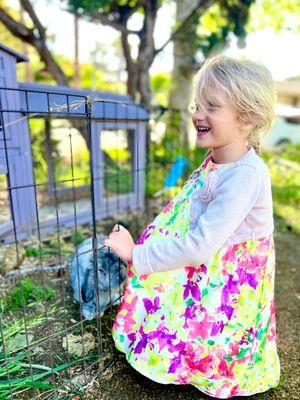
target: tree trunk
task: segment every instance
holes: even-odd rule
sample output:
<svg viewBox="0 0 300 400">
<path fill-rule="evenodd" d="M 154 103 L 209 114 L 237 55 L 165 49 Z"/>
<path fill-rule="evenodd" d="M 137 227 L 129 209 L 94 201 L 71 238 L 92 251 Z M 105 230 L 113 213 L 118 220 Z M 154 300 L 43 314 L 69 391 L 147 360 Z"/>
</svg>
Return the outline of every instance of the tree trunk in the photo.
<svg viewBox="0 0 300 400">
<path fill-rule="evenodd" d="M 195 70 L 195 62 L 194 58 L 196 51 L 196 47 L 192 36 L 195 35 L 194 28 L 195 24 L 191 23 L 177 38 L 174 42 L 174 67 L 172 73 L 172 83 L 170 97 L 170 105 L 179 110 L 179 122 L 177 125 L 178 137 L 182 137 L 182 141 L 181 145 L 185 154 L 188 154 L 190 146 L 188 132 L 189 132 L 190 116 L 188 110 L 189 104 L 191 103 L 193 86 L 193 78 Z M 198 2 L 195 0 L 176 0 L 176 23 L 178 24 L 182 23 L 185 19 L 195 7 Z M 174 131 L 174 123 L 172 128 Z"/>
<path fill-rule="evenodd" d="M 78 13 L 75 13 L 74 16 L 74 83 L 75 87 L 80 87 L 80 77 L 79 58 L 79 18 Z"/>
</svg>

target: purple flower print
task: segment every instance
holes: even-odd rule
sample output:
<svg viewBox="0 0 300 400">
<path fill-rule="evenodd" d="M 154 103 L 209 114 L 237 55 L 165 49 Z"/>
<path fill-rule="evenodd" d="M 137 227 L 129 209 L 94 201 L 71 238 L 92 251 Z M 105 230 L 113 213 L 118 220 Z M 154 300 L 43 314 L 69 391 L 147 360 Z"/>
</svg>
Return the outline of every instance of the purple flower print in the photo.
<svg viewBox="0 0 300 400">
<path fill-rule="evenodd" d="M 136 334 L 137 333 L 133 332 L 127 335 L 128 340 L 129 338 L 130 343 L 128 347 L 130 347 L 128 348 L 132 347 L 136 339 Z"/>
<path fill-rule="evenodd" d="M 223 321 L 218 321 L 214 323 L 213 324 L 211 331 L 210 336 L 215 336 L 219 333 L 217 332 L 222 332 L 223 330 L 225 325 Z"/>
<path fill-rule="evenodd" d="M 229 278 L 225 286 L 228 293 L 235 294 L 233 293 L 239 294 L 240 292 L 238 288 L 238 281 L 234 281 L 233 279 L 233 275 L 232 274 L 228 274 Z"/>
<path fill-rule="evenodd" d="M 194 303 L 190 304 L 190 305 L 186 307 L 185 312 L 180 316 L 184 316 L 186 320 L 187 318 L 189 319 L 194 319 L 195 317 L 195 312 L 196 308 Z"/>
<path fill-rule="evenodd" d="M 157 330 L 153 331 L 148 334 L 148 341 L 152 340 L 157 339 L 158 344 L 160 353 L 167 345 L 168 349 L 168 350 L 173 347 L 173 341 L 176 340 L 176 333 L 170 334 L 167 327 L 163 326 L 160 325 Z"/>
<path fill-rule="evenodd" d="M 159 304 L 160 300 L 158 296 L 155 296 L 153 303 L 150 299 L 146 298 L 143 298 L 143 301 L 145 309 L 148 314 L 153 314 L 158 310 L 162 308 L 158 306 L 160 305 Z"/>
<path fill-rule="evenodd" d="M 238 268 L 237 271 L 237 273 L 239 277 L 239 282 L 242 286 L 242 284 L 247 283 L 247 284 L 255 289 L 257 288 L 258 283 L 255 279 L 255 274 L 247 273 L 244 268 Z"/>
<path fill-rule="evenodd" d="M 179 342 L 175 344 L 171 344 L 169 347 L 169 351 L 173 353 L 178 351 L 178 355 L 179 354 L 181 355 L 185 353 L 185 349 L 186 345 L 181 339 Z"/>
<path fill-rule="evenodd" d="M 193 299 L 200 301 L 201 299 L 201 294 L 197 283 L 192 281 L 188 280 L 187 284 L 183 285 L 185 288 L 183 295 L 183 298 L 185 299 L 189 296 L 189 292 L 190 293 Z"/>
<path fill-rule="evenodd" d="M 229 294 L 239 294 L 240 292 L 238 288 L 238 281 L 234 281 L 233 279 L 233 275 L 232 274 L 228 274 L 229 276 L 229 278 L 225 286 L 223 287 L 222 292 L 221 300 L 223 304 L 227 304 L 229 301 Z"/>
<path fill-rule="evenodd" d="M 224 304 L 223 303 L 219 309 L 219 311 L 224 311 L 226 315 L 228 320 L 230 320 L 232 316 L 234 309 L 234 308 L 228 305 Z"/>
<path fill-rule="evenodd" d="M 134 352 L 136 354 L 141 354 L 144 349 L 146 348 L 147 344 L 149 344 L 151 350 L 153 350 L 154 346 L 154 344 L 149 341 L 148 338 L 148 334 L 147 334 L 143 331 L 143 327 L 142 326 L 139 330 L 139 333 L 141 338 L 140 340 L 135 347 Z"/>
<path fill-rule="evenodd" d="M 143 244 L 147 238 L 148 239 L 151 235 L 151 233 L 150 231 L 155 229 L 156 227 L 156 225 L 149 225 L 139 238 L 135 243 L 136 244 Z"/>
<path fill-rule="evenodd" d="M 182 366 L 181 363 L 181 355 L 178 355 L 171 359 L 170 367 L 169 365 L 168 373 L 175 373 L 177 369 L 178 368 Z"/>
<path fill-rule="evenodd" d="M 141 354 L 144 349 L 145 349 L 148 342 L 147 339 L 147 335 L 143 333 L 141 339 L 137 344 L 134 350 L 134 353 L 137 354 Z"/>
</svg>

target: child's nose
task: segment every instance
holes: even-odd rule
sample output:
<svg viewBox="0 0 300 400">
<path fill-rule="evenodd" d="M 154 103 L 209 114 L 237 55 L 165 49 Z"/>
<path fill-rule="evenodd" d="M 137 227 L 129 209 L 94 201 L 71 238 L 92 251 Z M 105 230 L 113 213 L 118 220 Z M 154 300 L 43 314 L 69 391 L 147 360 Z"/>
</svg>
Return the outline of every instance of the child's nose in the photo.
<svg viewBox="0 0 300 400">
<path fill-rule="evenodd" d="M 196 120 L 201 119 L 201 120 L 205 119 L 205 115 L 204 112 L 199 109 L 195 111 L 193 117 Z"/>
</svg>

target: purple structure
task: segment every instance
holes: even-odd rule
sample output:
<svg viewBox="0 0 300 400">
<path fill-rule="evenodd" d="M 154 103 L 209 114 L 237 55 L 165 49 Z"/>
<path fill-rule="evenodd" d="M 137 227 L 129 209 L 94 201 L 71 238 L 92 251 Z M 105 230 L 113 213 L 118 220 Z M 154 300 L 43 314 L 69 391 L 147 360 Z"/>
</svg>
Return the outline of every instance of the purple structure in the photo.
<svg viewBox="0 0 300 400">
<path fill-rule="evenodd" d="M 61 227 L 74 227 L 75 221 L 75 215 L 60 216 L 40 222 L 38 216 L 38 208 L 36 203 L 30 135 L 28 119 L 36 117 L 41 118 L 49 116 L 57 118 L 85 120 L 90 133 L 90 151 L 93 182 L 94 208 L 96 219 L 101 219 L 113 215 L 117 212 L 133 210 L 137 208 L 144 208 L 146 129 L 149 117 L 145 109 L 133 102 L 130 97 L 110 93 L 94 92 L 67 87 L 44 85 L 33 83 L 18 83 L 16 76 L 16 63 L 29 60 L 25 57 L 0 43 L 0 174 L 6 174 L 12 218 L 8 221 L 0 224 L 0 242 L 7 243 L 23 239 L 31 235 L 36 235 L 38 229 L 42 232 L 50 232 L 56 229 L 57 223 Z M 100 149 L 101 143 L 101 131 L 114 130 L 119 129 L 127 130 L 130 134 L 132 186 L 132 192 L 104 199 L 103 153 Z M 76 224 L 83 224 L 92 222 L 92 209 L 87 209 L 76 215 Z M 77 102 L 78 106 L 71 112 L 69 107 Z"/>
</svg>

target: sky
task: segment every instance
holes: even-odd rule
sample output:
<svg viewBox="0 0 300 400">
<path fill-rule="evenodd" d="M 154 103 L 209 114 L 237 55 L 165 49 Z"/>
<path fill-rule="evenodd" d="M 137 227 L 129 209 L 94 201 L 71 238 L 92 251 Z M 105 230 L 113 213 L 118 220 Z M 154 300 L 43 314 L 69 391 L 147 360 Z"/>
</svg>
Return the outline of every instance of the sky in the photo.
<svg viewBox="0 0 300 400">
<path fill-rule="evenodd" d="M 300 34 L 296 34 L 289 31 L 283 31 L 278 34 L 274 33 L 271 28 L 247 35 L 247 44 L 245 49 L 238 49 L 234 39 L 229 49 L 225 51 L 225 54 L 233 56 L 245 56 L 255 61 L 261 62 L 269 68 L 275 80 L 283 80 L 289 77 L 300 75 L 300 57 L 295 57 L 295 54 L 299 53 Z M 35 0 L 34 3 L 36 11 L 42 22 L 47 28 L 48 34 L 53 34 L 55 38 L 52 48 L 56 53 L 65 55 L 71 58 L 74 56 L 73 19 L 72 15 L 62 9 L 63 2 L 56 0 L 49 1 L 43 0 Z M 119 35 L 117 31 L 107 26 L 98 25 L 80 20 L 80 34 L 79 53 L 80 61 L 91 61 L 91 51 L 93 51 L 97 42 L 101 42 L 111 48 L 109 45 L 117 39 Z M 170 34 L 175 14 L 174 3 L 163 7 L 159 10 L 156 24 L 155 39 L 156 48 L 160 46 L 166 41 Z M 172 44 L 170 44 L 156 58 L 150 70 L 151 74 L 155 74 L 159 72 L 167 72 L 171 70 L 173 65 L 172 54 Z M 138 18 L 131 21 L 129 28 L 138 29 L 141 22 Z M 11 5 L 18 8 L 18 0 L 11 0 Z M 112 64 L 118 61 L 111 59 Z M 134 41 L 134 35 L 131 39 Z"/>
</svg>

